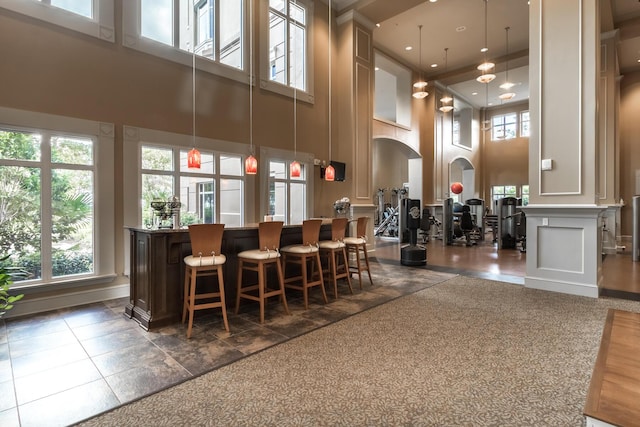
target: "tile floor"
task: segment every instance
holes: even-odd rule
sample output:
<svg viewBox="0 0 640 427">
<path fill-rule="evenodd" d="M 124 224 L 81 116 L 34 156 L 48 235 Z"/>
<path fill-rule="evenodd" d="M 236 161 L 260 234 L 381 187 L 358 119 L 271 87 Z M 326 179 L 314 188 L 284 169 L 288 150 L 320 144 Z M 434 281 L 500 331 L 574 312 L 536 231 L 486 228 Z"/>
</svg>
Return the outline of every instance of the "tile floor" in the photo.
<svg viewBox="0 0 640 427">
<path fill-rule="evenodd" d="M 358 281 L 354 280 L 354 295 L 350 295 L 345 283 L 340 286 L 337 301 L 329 292 L 330 302 L 324 305 L 318 289 L 310 292 L 310 310 L 304 310 L 301 296 L 288 290 L 288 301 L 292 316 L 288 316 L 281 311 L 281 303 L 269 302 L 265 325 L 259 324 L 257 305 L 243 302 L 239 315 L 229 314 L 230 333 L 224 330 L 219 310 L 197 312 L 192 337 L 187 341 L 185 326 L 177 324 L 147 332 L 123 315 L 127 299 L 115 300 L 15 319 L 0 320 L 0 426 L 44 426 L 69 425 L 229 363 L 261 350 L 372 307 L 443 281 L 453 274 L 419 269 L 410 275 L 395 263 L 373 262 L 374 286 L 364 279 L 364 290 L 359 290 Z"/>
</svg>

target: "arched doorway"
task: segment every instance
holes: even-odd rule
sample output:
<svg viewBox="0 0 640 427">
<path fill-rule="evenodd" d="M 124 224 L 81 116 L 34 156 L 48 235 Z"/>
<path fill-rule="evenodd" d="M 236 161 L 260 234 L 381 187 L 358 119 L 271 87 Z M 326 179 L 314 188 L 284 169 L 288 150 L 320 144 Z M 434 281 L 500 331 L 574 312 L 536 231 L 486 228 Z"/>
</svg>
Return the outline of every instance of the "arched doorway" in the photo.
<svg viewBox="0 0 640 427">
<path fill-rule="evenodd" d="M 477 197 L 478 192 L 476 191 L 475 180 L 475 169 L 472 163 L 467 159 L 463 157 L 459 157 L 452 160 L 449 165 L 449 188 L 453 182 L 460 182 L 463 186 L 463 192 L 457 195 L 450 192 L 450 196 L 454 202 L 464 203 L 466 200 Z"/>
</svg>

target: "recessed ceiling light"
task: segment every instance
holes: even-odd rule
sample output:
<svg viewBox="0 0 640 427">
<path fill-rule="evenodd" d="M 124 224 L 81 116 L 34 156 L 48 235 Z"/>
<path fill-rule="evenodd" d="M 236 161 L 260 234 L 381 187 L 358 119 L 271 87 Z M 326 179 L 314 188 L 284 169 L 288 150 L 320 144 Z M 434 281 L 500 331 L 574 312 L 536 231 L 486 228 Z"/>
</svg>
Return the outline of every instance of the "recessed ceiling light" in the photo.
<svg viewBox="0 0 640 427">
<path fill-rule="evenodd" d="M 462 32 L 466 30 L 466 26 L 460 26 L 456 28 L 456 32 Z"/>
<path fill-rule="evenodd" d="M 411 46 L 406 46 L 405 49 L 405 51 L 410 51 L 414 48 Z"/>
<path fill-rule="evenodd" d="M 472 92 L 473 97 L 474 96 L 478 95 L 478 92 Z"/>
<path fill-rule="evenodd" d="M 431 68 L 437 68 L 438 66 L 438 64 L 437 63 L 433 63 L 432 65 L 431 63 Z"/>
<path fill-rule="evenodd" d="M 376 23 L 376 27 L 379 28 L 381 27 L 381 24 L 380 23 Z"/>
<path fill-rule="evenodd" d="M 429 2 L 433 3 L 437 2 L 437 0 L 429 0 Z"/>
</svg>

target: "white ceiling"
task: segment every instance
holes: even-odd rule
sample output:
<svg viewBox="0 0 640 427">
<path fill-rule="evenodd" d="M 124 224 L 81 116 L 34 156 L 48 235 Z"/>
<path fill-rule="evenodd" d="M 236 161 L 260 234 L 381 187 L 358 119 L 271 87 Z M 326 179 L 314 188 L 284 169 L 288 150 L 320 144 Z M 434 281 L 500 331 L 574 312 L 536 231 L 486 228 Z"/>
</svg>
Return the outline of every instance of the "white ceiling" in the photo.
<svg viewBox="0 0 640 427">
<path fill-rule="evenodd" d="M 426 0 L 334 0 L 333 5 L 341 13 L 351 9 L 380 26 L 374 30 L 374 43 L 377 49 L 417 69 L 422 69 L 427 80 L 437 80 L 470 101 L 477 107 L 497 105 L 506 102 L 517 102 L 529 99 L 528 72 L 529 0 L 474 0 L 438 0 L 434 2 Z M 611 2 L 611 15 L 601 17 L 603 32 L 620 28 L 618 50 L 621 73 L 640 70 L 640 0 L 602 0 Z M 488 50 L 486 58 L 496 63 L 496 79 L 487 86 L 474 80 L 481 73 L 475 69 L 486 57 L 480 52 L 485 40 L 485 3 L 487 8 L 487 20 L 486 31 Z M 517 95 L 510 101 L 501 101 L 497 96 L 504 91 L 498 86 L 506 80 L 505 74 L 507 53 L 506 30 L 509 26 L 508 66 L 509 80 L 517 85 L 512 89 Z M 445 71 L 445 48 L 448 48 L 447 66 Z M 420 58 L 420 41 L 422 41 L 422 58 Z M 413 46 L 412 50 L 406 51 L 405 46 Z M 418 26 L 422 24 L 422 38 Z"/>
</svg>

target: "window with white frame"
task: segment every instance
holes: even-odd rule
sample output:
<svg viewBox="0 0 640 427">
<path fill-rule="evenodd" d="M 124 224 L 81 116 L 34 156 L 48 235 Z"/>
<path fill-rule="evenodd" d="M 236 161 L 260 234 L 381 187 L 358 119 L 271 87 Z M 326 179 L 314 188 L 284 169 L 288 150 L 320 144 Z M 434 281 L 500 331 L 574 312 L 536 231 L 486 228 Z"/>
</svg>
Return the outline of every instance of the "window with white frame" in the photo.
<svg viewBox="0 0 640 427">
<path fill-rule="evenodd" d="M 205 61 L 198 61 L 197 67 L 215 74 L 241 81 L 246 81 L 244 36 L 245 0 L 127 0 L 123 5 L 124 30 L 123 45 L 187 65 L 193 65 L 193 52 Z"/>
<path fill-rule="evenodd" d="M 3 0 L 0 4 L 0 8 L 11 10 L 38 19 L 111 42 L 115 42 L 114 11 L 114 0 Z"/>
<path fill-rule="evenodd" d="M 286 224 L 301 224 L 306 217 L 307 213 L 307 169 L 305 164 L 301 164 L 301 172 L 300 177 L 290 177 L 289 161 L 279 160 L 269 160 L 268 195 L 268 204 L 267 215 L 272 216 L 274 221 L 282 221 Z"/>
<path fill-rule="evenodd" d="M 491 120 L 492 126 L 492 140 L 502 140 L 515 138 L 517 135 L 517 121 L 518 113 L 512 113 L 504 114 L 492 116 Z"/>
<path fill-rule="evenodd" d="M 238 227 L 244 225 L 243 214 L 244 186 L 243 160 L 240 155 L 213 152 L 201 150 L 201 169 L 187 168 L 187 149 L 160 146 L 144 143 L 141 147 L 140 155 L 142 215 L 142 223 L 149 227 L 173 227 L 172 220 L 179 220 L 182 226 L 197 223 L 222 223 L 228 226 Z M 179 216 L 170 216 L 170 202 L 175 200 L 181 203 L 174 208 L 179 209 Z"/>
<path fill-rule="evenodd" d="M 508 197 L 517 197 L 517 187 L 514 185 L 499 185 L 497 186 L 492 186 L 492 192 L 493 208 L 495 209 L 497 201 L 503 198 Z"/>
<path fill-rule="evenodd" d="M 39 286 L 64 282 L 91 280 L 104 275 L 113 275 L 114 267 L 113 255 L 108 256 L 108 248 L 113 246 L 113 219 L 101 217 L 102 212 L 113 207 L 113 192 L 109 189 L 113 182 L 113 125 L 8 109 L 1 110 L 5 124 L 0 124 L 0 253 L 9 257 L 0 263 L 13 273 L 16 286 Z M 54 124 L 48 130 L 33 126 L 44 122 Z"/>
<path fill-rule="evenodd" d="M 269 0 L 269 54 L 270 80 L 285 85 L 293 87 L 299 90 L 306 90 L 307 64 L 307 24 L 309 19 L 305 3 L 295 0 Z"/>
<path fill-rule="evenodd" d="M 524 111 L 520 112 L 520 136 L 523 137 L 529 137 L 530 135 L 530 118 L 529 111 Z"/>
<path fill-rule="evenodd" d="M 527 206 L 529 203 L 529 185 L 524 185 L 522 186 L 521 187 L 521 193 L 522 206 Z"/>
</svg>

